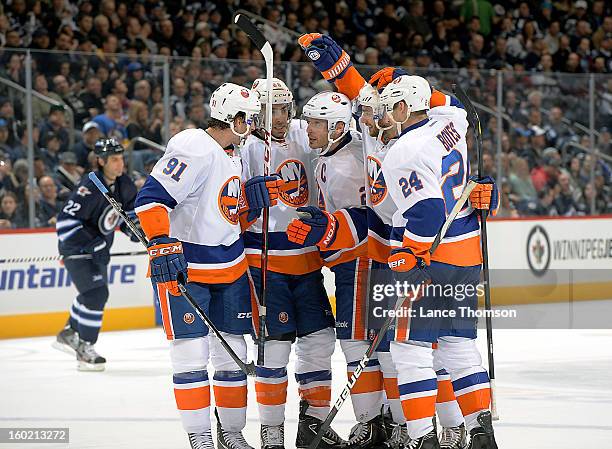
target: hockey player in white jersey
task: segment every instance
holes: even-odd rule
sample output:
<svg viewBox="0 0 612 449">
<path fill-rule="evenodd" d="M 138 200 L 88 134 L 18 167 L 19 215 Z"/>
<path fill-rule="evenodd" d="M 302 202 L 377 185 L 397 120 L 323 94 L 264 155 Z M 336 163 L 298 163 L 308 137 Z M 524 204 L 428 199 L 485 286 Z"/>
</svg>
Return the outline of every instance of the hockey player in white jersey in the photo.
<svg viewBox="0 0 612 449">
<path fill-rule="evenodd" d="M 353 214 L 353 220 L 364 219 L 361 208 L 366 206 L 365 177 L 363 154 L 363 143 L 359 133 L 349 129 L 352 118 L 351 101 L 342 93 L 322 92 L 311 98 L 303 108 L 302 116 L 308 124 L 309 145 L 319 153 L 316 169 L 317 186 L 319 191 L 319 208 L 330 213 L 342 210 L 347 214 Z M 367 226 L 357 226 L 355 230 L 355 246 L 336 251 L 321 252 L 325 262 L 335 275 L 336 321 L 336 334 L 346 359 L 348 376 L 353 374 L 369 345 L 370 329 L 368 322 L 368 280 L 371 261 L 367 256 Z M 366 448 L 383 444 L 387 439 L 381 408 L 383 404 L 383 378 L 378 357 L 374 354 L 351 391 L 351 401 L 358 424 L 352 429 L 347 448 Z M 316 214 L 320 211 L 314 208 L 302 208 L 298 210 Z M 292 228 L 291 224 L 286 232 L 291 239 Z"/>
<path fill-rule="evenodd" d="M 392 225 L 392 220 L 396 207 L 388 192 L 387 186 L 382 171 L 382 164 L 386 155 L 398 136 L 397 128 L 391 125 L 379 126 L 379 121 L 384 115 L 379 99 L 379 94 L 386 85 L 398 77 L 407 74 L 402 68 L 387 67 L 374 74 L 367 83 L 350 63 L 350 59 L 331 38 L 314 33 L 302 36 L 300 42 L 306 53 L 317 67 L 329 81 L 333 81 L 338 89 L 357 101 L 359 120 L 361 126 L 367 174 L 366 191 L 367 201 L 368 255 L 372 260 L 371 267 L 377 271 L 388 270 L 387 261 L 391 251 L 390 240 Z M 436 410 L 442 429 L 440 436 L 441 447 L 448 449 L 462 449 L 466 444 L 466 434 L 460 409 L 456 401 L 448 374 L 443 368 L 436 357 L 435 363 L 438 381 L 438 391 Z M 395 445 L 399 441 L 405 441 L 407 437 L 405 419 L 400 400 L 396 376 L 389 353 L 379 352 L 379 360 L 382 365 L 392 366 L 383 371 L 385 391 L 390 404 L 394 422 L 401 424 L 395 427 L 390 444 Z M 444 105 L 444 96 L 435 91 L 432 95 L 432 106 Z M 344 60 L 344 72 L 336 71 L 334 76 L 330 76 L 327 66 L 335 66 Z M 351 222 L 351 228 L 359 228 L 359 222 Z"/>
<path fill-rule="evenodd" d="M 399 389 L 411 440 L 410 447 L 432 449 L 440 447 L 432 420 L 434 416 L 437 390 L 433 345 L 437 343 L 437 357 L 448 372 L 469 433 L 471 449 L 497 449 L 491 421 L 489 379 L 476 346 L 476 319 L 457 314 L 457 318 L 433 318 L 426 316 L 429 311 L 441 310 L 458 312 L 459 307 L 477 308 L 476 286 L 479 282 L 481 261 L 479 221 L 474 209 L 467 204 L 452 223 L 437 250 L 431 255 L 429 249 L 448 214 L 460 196 L 469 176 L 469 162 L 466 139 L 468 124 L 465 110 L 455 98 L 445 96 L 445 104 L 430 110 L 432 91 L 428 82 L 423 77 L 403 75 L 390 82 L 383 90 L 380 100 L 386 112 L 380 126 L 395 126 L 400 136 L 390 149 L 382 165 L 382 173 L 396 207 L 391 238 L 392 249 L 388 264 L 397 274 L 396 279 L 415 284 L 430 282 L 432 286 L 456 286 L 466 293 L 469 286 L 475 287 L 460 300 L 454 295 L 445 296 L 441 289 L 428 289 L 422 298 L 412 304 L 415 313 L 410 321 L 410 327 L 401 335 L 396 331 L 395 341 L 391 342 L 391 353 L 399 374 Z M 494 209 L 498 198 L 493 189 L 488 189 L 490 207 Z"/>
<path fill-rule="evenodd" d="M 247 348 L 244 335 L 252 331 L 252 287 L 249 282 L 239 215 L 243 212 L 256 215 L 263 207 L 273 205 L 278 183 L 274 178 L 254 177 L 241 186 L 241 162 L 231 149 L 243 141 L 254 127 L 261 107 L 257 93 L 232 83 L 225 83 L 213 92 L 210 100 L 211 118 L 208 129 L 189 129 L 176 134 L 168 143 L 165 154 L 156 164 L 136 200 L 136 211 L 149 241 L 150 267 L 151 277 L 159 298 L 164 330 L 169 341 L 173 373 L 174 393 L 178 410 L 192 448 L 214 449 L 210 418 L 210 394 L 207 367 L 209 356 L 215 369 L 213 384 L 216 405 L 218 449 L 251 449 L 241 433 L 246 421 L 247 379 L 213 335 L 208 336 L 208 329 L 180 294 L 178 283 L 185 284 L 188 291 L 219 329 L 231 347 L 246 362 Z"/>
<path fill-rule="evenodd" d="M 296 447 L 305 449 L 315 436 L 328 412 L 331 398 L 331 356 L 334 350 L 334 321 L 321 272 L 323 262 L 316 246 L 303 247 L 289 241 L 285 233 L 289 223 L 297 217 L 296 208 L 318 204 L 314 167 L 316 153 L 310 149 L 305 123 L 293 118 L 293 96 L 282 80 L 274 79 L 272 94 L 272 133 L 271 168 L 284 182 L 275 207 L 270 209 L 266 304 L 266 337 L 264 366 L 256 366 L 257 374 L 255 386 L 261 424 L 261 445 L 263 449 L 284 448 L 284 412 L 288 387 L 287 368 L 292 342 L 295 342 L 296 361 L 295 374 L 301 400 Z M 247 258 L 257 293 L 261 286 L 262 219 L 258 219 L 244 234 Z M 252 134 L 241 151 L 243 166 L 243 180 L 262 174 L 264 165 L 264 141 Z M 325 435 L 320 447 L 326 448 L 339 447 L 345 443 L 331 428 Z M 267 93 L 264 79 L 254 81 L 253 89 L 261 95 L 262 104 L 266 105 Z"/>
</svg>

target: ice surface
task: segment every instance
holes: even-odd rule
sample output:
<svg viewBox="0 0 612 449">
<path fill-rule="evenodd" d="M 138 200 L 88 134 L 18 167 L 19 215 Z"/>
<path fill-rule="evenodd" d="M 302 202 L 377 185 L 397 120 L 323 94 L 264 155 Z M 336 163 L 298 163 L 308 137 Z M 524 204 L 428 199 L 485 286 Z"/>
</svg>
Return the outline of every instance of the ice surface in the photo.
<svg viewBox="0 0 612 449">
<path fill-rule="evenodd" d="M 16 446 L 26 448 L 42 447 L 158 449 L 189 448 L 175 408 L 167 343 L 160 329 L 102 333 L 97 350 L 108 359 L 106 371 L 101 373 L 76 372 L 76 361 L 51 347 L 52 337 L 0 341 L 0 427 L 70 427 L 70 444 L 30 444 Z M 502 419 L 495 424 L 499 448 L 506 449 L 612 447 L 612 424 L 609 417 L 612 410 L 612 330 L 496 330 L 495 345 L 499 412 Z M 297 414 L 297 390 L 290 373 L 286 428 L 286 448 L 294 448 Z M 254 394 L 251 387 L 246 435 L 252 445 L 259 447 L 259 429 Z M 346 381 L 343 357 L 338 346 L 334 355 L 334 398 Z M 353 424 L 352 407 L 346 402 L 333 426 L 345 437 Z M 478 343 L 484 352 L 484 331 Z M 0 448 L 15 446 L 0 444 Z"/>
</svg>

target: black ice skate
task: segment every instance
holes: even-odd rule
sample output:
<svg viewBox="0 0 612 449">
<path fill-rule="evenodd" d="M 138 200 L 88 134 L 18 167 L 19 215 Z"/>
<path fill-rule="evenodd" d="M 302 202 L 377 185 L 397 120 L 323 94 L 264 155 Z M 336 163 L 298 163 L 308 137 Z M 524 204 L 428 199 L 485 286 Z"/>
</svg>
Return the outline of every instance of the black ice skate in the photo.
<svg viewBox="0 0 612 449">
<path fill-rule="evenodd" d="M 487 411 L 480 414 L 477 418 L 477 420 L 480 426 L 475 428 L 470 431 L 470 443 L 468 447 L 470 449 L 498 449 L 494 436 L 491 413 Z"/>
<path fill-rule="evenodd" d="M 225 431 L 222 427 L 218 414 L 215 408 L 215 414 L 217 421 L 217 449 L 255 449 L 247 443 L 241 431 L 233 432 Z"/>
<path fill-rule="evenodd" d="M 322 425 L 322 421 L 317 418 L 310 416 L 305 413 L 309 405 L 306 401 L 302 400 L 300 403 L 300 408 L 298 428 L 296 439 L 296 449 L 306 449 L 314 439 Z M 317 447 L 320 449 L 334 449 L 343 448 L 346 446 L 347 442 L 340 437 L 333 429 L 329 428 L 323 435 L 321 441 Z"/>
<path fill-rule="evenodd" d="M 348 443 L 345 447 L 348 449 L 362 449 L 380 447 L 387 439 L 382 415 L 378 415 L 366 423 L 357 423 L 351 430 Z"/>
<path fill-rule="evenodd" d="M 284 423 L 277 426 L 269 425 L 263 425 L 262 423 L 260 430 L 261 449 L 284 449 Z"/>
<path fill-rule="evenodd" d="M 188 433 L 188 437 L 190 444 L 191 449 L 215 449 L 211 430 L 200 433 Z"/>
<path fill-rule="evenodd" d="M 467 433 L 463 422 L 460 426 L 452 427 L 443 427 L 439 437 L 440 449 L 465 449 L 467 446 Z"/>
<path fill-rule="evenodd" d="M 105 368 L 106 359 L 96 352 L 93 344 L 84 340 L 80 340 L 76 351 L 76 355 L 78 363 L 78 371 L 103 371 Z"/>
<path fill-rule="evenodd" d="M 440 449 L 440 447 L 435 429 L 427 434 L 419 438 L 409 441 L 405 447 L 405 449 Z"/>
<path fill-rule="evenodd" d="M 390 436 L 384 444 L 384 447 L 390 449 L 403 449 L 408 444 L 409 438 L 407 429 L 407 425 L 405 423 L 401 424 L 395 424 L 393 428 Z"/>
<path fill-rule="evenodd" d="M 79 344 L 79 337 L 78 332 L 72 329 L 69 324 L 67 325 L 57 334 L 56 339 L 52 344 L 54 348 L 67 353 L 73 356 L 76 354 L 76 351 Z"/>
</svg>

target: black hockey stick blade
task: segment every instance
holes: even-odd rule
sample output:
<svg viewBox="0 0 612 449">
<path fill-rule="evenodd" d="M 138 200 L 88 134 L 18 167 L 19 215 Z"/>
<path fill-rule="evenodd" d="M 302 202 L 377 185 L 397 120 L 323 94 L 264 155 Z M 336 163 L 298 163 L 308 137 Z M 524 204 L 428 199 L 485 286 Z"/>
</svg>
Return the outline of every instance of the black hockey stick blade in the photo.
<svg viewBox="0 0 612 449">
<path fill-rule="evenodd" d="M 457 84 L 452 84 L 452 92 L 456 95 L 458 100 L 462 103 L 466 110 L 467 114 L 468 120 L 476 132 L 477 132 L 481 135 L 482 133 L 479 116 L 473 104 L 466 93 L 461 86 Z"/>
<path fill-rule="evenodd" d="M 260 51 L 262 50 L 267 41 L 262 33 L 251 21 L 248 17 L 242 14 L 237 14 L 234 18 L 234 23 L 243 31 L 247 34 L 252 41 L 253 41 Z"/>
</svg>

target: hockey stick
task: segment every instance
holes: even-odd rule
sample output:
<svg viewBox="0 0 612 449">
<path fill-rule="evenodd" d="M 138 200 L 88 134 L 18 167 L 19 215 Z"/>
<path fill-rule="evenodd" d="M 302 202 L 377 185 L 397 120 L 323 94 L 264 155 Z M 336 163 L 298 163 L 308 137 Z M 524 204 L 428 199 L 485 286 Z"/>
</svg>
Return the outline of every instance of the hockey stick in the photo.
<svg viewBox="0 0 612 449">
<path fill-rule="evenodd" d="M 389 328 L 395 319 L 395 315 L 398 310 L 406 300 L 406 297 L 399 297 L 394 307 L 393 312 L 389 314 L 375 338 L 370 344 L 366 352 L 337 399 L 326 418 L 323 422 L 317 434 L 307 449 L 315 449 L 320 442 L 324 434 L 330 427 L 333 420 L 346 400 L 349 396 L 352 389 L 360 376 L 365 369 L 369 360 L 377 349 L 382 340 L 384 339 Z M 470 194 L 476 185 L 475 181 L 469 181 L 463 191 L 460 197 L 451 211 L 440 230 L 437 234 L 430 249 L 430 254 L 434 253 L 447 231 L 450 225 L 461 210 L 468 199 Z M 307 213 L 303 213 L 302 217 L 311 216 Z M 414 301 L 418 298 L 413 297 L 410 301 Z"/>
<path fill-rule="evenodd" d="M 23 257 L 0 259 L 0 263 L 25 263 L 44 262 L 68 260 L 88 259 L 92 259 L 92 254 L 78 254 L 65 256 L 60 255 L 54 256 L 43 256 Z M 128 256 L 146 255 L 148 253 L 145 251 L 134 251 L 128 252 L 111 253 L 109 257 Z"/>
<path fill-rule="evenodd" d="M 266 89 L 268 93 L 265 112 L 264 159 L 263 176 L 270 176 L 271 167 L 271 138 L 272 116 L 272 89 L 273 67 L 273 51 L 271 46 L 264 36 L 250 20 L 244 14 L 236 14 L 234 21 L 242 31 L 246 33 L 263 55 L 266 66 Z M 264 366 L 264 357 L 266 333 L 266 312 L 267 274 L 269 239 L 269 207 L 263 208 L 262 227 L 261 273 L 261 283 L 258 312 L 259 318 L 259 326 L 257 344 L 257 365 Z"/>
<path fill-rule="evenodd" d="M 223 347 L 238 366 L 242 372 L 248 376 L 255 376 L 255 367 L 252 362 L 248 363 L 243 362 L 234 351 L 224 338 L 216 327 L 205 313 L 188 292 L 185 285 L 178 281 L 178 285 L 182 295 L 190 304 L 200 318 L 216 336 Z M 149 246 L 145 235 L 127 215 L 123 210 L 120 204 L 108 194 L 108 190 L 98 178 L 94 172 L 90 172 L 88 176 L 105 198 L 112 206 L 125 222 L 134 234 L 138 236 L 140 242 L 146 247 Z"/>
<path fill-rule="evenodd" d="M 458 99 L 465 107 L 470 125 L 474 128 L 475 142 L 478 160 L 478 169 L 477 173 L 478 179 L 482 179 L 484 175 L 483 162 L 482 130 L 478 114 L 476 110 L 465 91 L 458 84 L 454 84 L 452 88 Z M 486 324 L 488 363 L 491 395 L 491 414 L 493 420 L 499 420 L 496 398 L 494 354 L 493 341 L 493 332 L 491 314 L 487 312 L 485 320 Z M 480 210 L 481 226 L 481 241 L 483 260 L 483 267 L 485 310 L 490 313 L 492 307 L 491 300 L 487 236 L 487 228 L 486 224 L 487 210 Z"/>
</svg>

